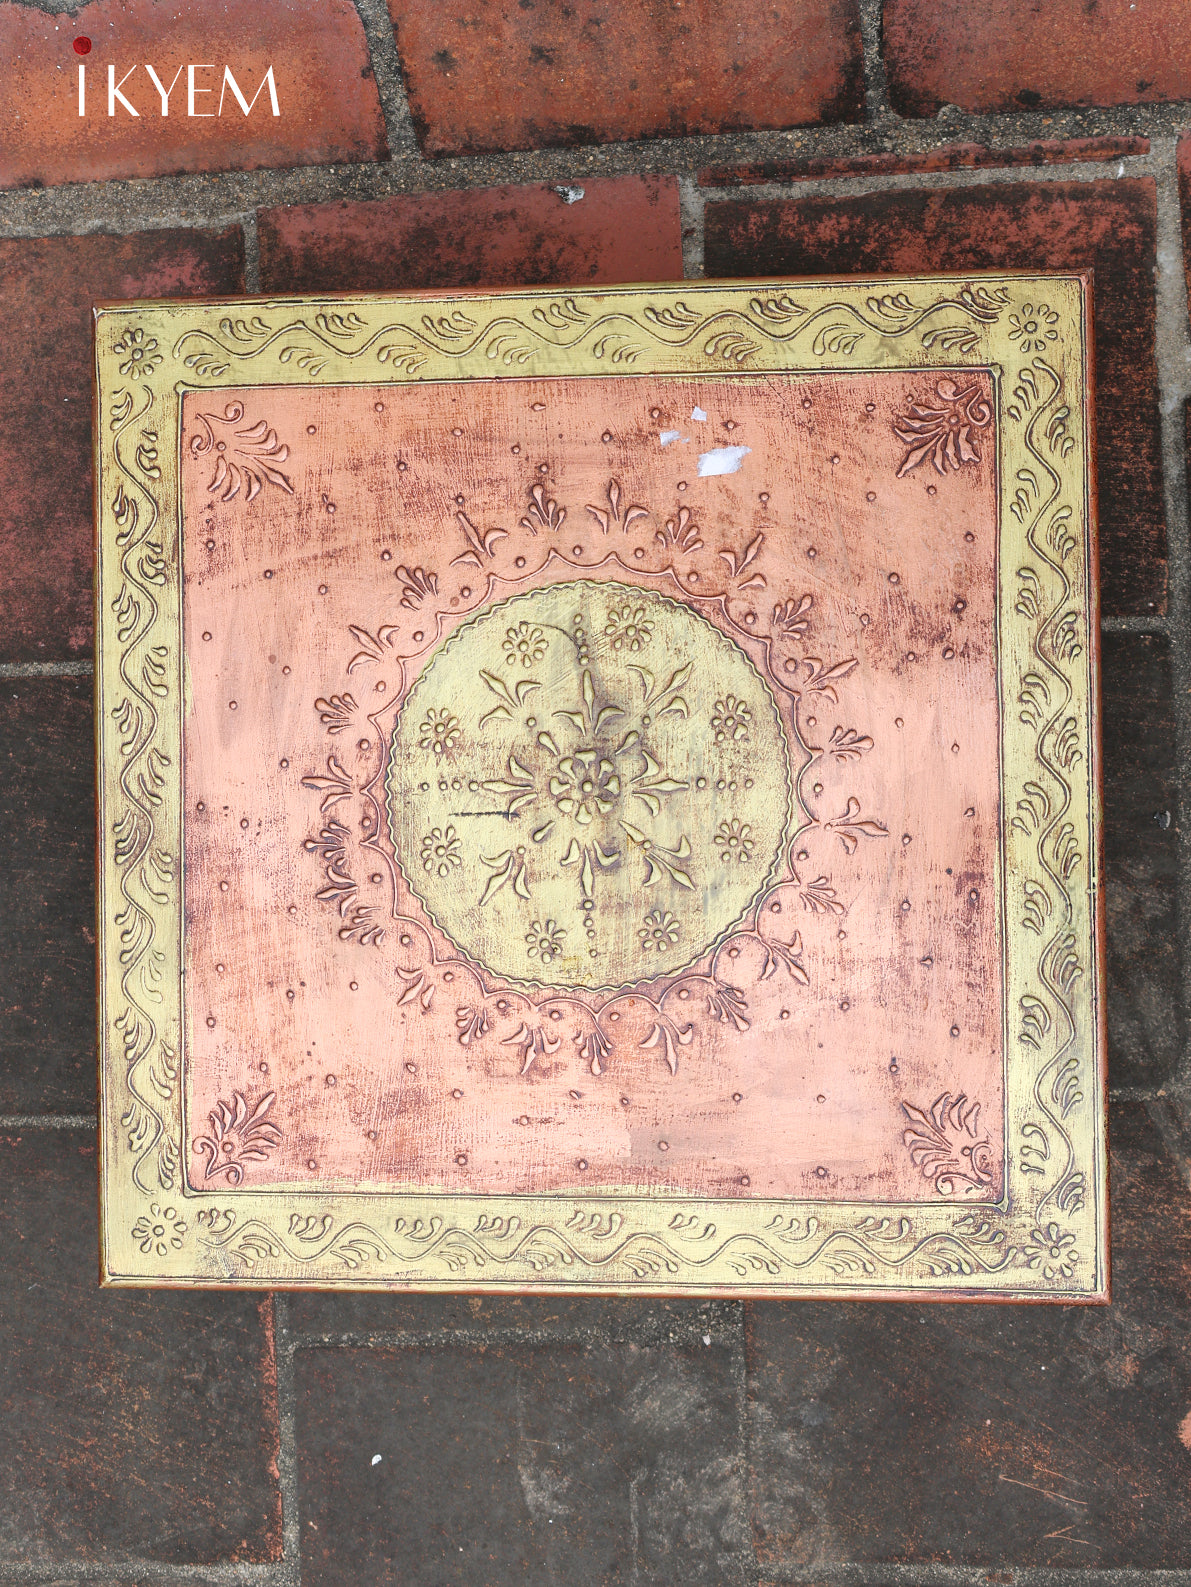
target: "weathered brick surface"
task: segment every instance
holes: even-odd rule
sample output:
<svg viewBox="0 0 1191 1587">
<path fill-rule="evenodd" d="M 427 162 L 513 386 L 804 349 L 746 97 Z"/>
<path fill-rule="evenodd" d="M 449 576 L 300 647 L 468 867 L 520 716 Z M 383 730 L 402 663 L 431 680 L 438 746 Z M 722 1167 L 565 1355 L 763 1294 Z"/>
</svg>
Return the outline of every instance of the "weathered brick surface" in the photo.
<svg viewBox="0 0 1191 1587">
<path fill-rule="evenodd" d="M 360 19 L 350 0 L 228 0 L 215 7 L 198 0 L 95 0 L 66 15 L 4 1 L 0 5 L 0 59 L 5 63 L 0 95 L 0 186 L 8 187 L 207 171 L 385 159 L 388 153 L 383 120 Z M 114 98 L 109 116 L 108 66 L 137 117 Z M 271 64 L 279 114 L 273 116 L 268 86 L 254 99 Z M 228 66 L 251 112 L 247 117 L 224 80 Z M 212 63 L 194 74 L 194 115 L 190 114 L 188 63 Z M 168 94 L 168 116 L 162 116 L 162 97 L 145 68 L 149 63 Z M 94 48 L 82 59 L 71 48 L 76 35 L 90 38 Z M 86 71 L 85 115 L 79 115 L 79 65 Z"/>
<path fill-rule="evenodd" d="M 243 290 L 244 250 L 239 227 L 215 233 L 167 229 L 121 237 L 97 235 L 0 240 L 0 311 L 7 329 L 0 379 L 0 603 L 5 619 L 0 637 L 0 661 L 64 659 L 86 653 L 92 642 L 91 307 L 94 299 L 212 295 Z"/>
<path fill-rule="evenodd" d="M 631 177 L 585 181 L 563 193 L 549 186 L 504 187 L 400 196 L 378 201 L 285 207 L 261 212 L 258 222 L 262 290 L 301 291 L 591 283 L 681 279 L 682 260 L 678 189 L 674 177 Z"/>
<path fill-rule="evenodd" d="M 428 154 L 507 150 L 860 119 L 864 90 L 856 0 L 769 0 L 761 6 L 725 0 L 712 13 L 703 8 L 655 4 L 618 7 L 590 0 L 574 5 L 500 5 L 493 0 L 427 6 L 422 0 L 388 0 L 411 108 L 421 147 Z"/>
<path fill-rule="evenodd" d="M 952 0 L 883 0 L 883 40 L 892 104 L 902 115 L 933 116 L 945 103 L 978 113 L 1161 102 L 1191 97 L 1191 4 L 1186 0 L 1170 0 L 1157 12 L 1125 0 L 1102 0 L 1090 10 L 1084 0 L 1051 0 L 1040 6 L 1029 0 L 991 0 L 979 7 L 955 5 Z"/>
<path fill-rule="evenodd" d="M 850 156 L 822 156 L 719 167 L 699 173 L 698 185 L 715 188 L 870 175 L 947 171 L 956 169 L 1043 166 L 1080 162 L 1102 162 L 1147 154 L 1151 144 L 1145 136 L 1037 140 L 1021 147 L 995 148 L 973 143 L 945 144 L 929 150 L 908 153 L 880 152 Z"/>
<path fill-rule="evenodd" d="M 1151 179 L 1126 179 L 1083 184 L 1060 182 L 884 192 L 848 198 L 813 198 L 755 202 L 731 199 L 707 205 L 706 270 L 708 277 L 961 271 L 1002 267 L 1045 270 L 1091 267 L 1095 273 L 1095 340 L 1098 485 L 1103 609 L 1106 613 L 1151 615 L 1166 608 L 1166 545 L 1155 346 L 1155 190 Z"/>
<path fill-rule="evenodd" d="M 90 678 L 0 680 L 0 807 L 5 811 L 3 857 L 0 863 L 0 1114 L 91 1112 L 95 1101 L 94 772 L 92 691 Z"/>
<path fill-rule="evenodd" d="M 1158 1084 L 1172 1076 L 1182 1050 L 1185 1033 L 1181 1007 L 1182 956 L 1178 904 L 1178 770 L 1169 647 L 1163 636 L 1108 634 L 1102 643 L 1108 1014 L 1111 1084 Z"/>
<path fill-rule="evenodd" d="M 1189 296 L 1191 296 L 1191 133 L 1186 133 L 1178 140 L 1176 166 L 1181 208 L 1184 267 Z"/>
<path fill-rule="evenodd" d="M 480 1340 L 503 1328 L 554 1336 L 595 1329 L 613 1338 L 634 1338 L 639 1342 L 668 1337 L 677 1331 L 695 1335 L 706 1331 L 716 1313 L 715 1303 L 691 1299 L 569 1297 L 565 1296 L 489 1296 L 441 1294 L 327 1293 L 310 1290 L 293 1293 L 289 1301 L 294 1330 L 309 1337 L 330 1337 L 343 1334 L 364 1335 L 387 1332 L 422 1332 L 443 1330 Z"/>
<path fill-rule="evenodd" d="M 1109 1308 L 1029 1306 L 751 1305 L 748 1337 L 754 1536 L 763 1565 L 848 1560 L 986 1565 L 1002 1571 L 1025 1565 L 1186 1567 L 1186 1494 L 1191 1471 L 1187 1417 L 1191 1402 L 1191 1211 L 1185 1186 L 1141 1104 L 1124 1104 L 1112 1117 L 1113 1301 Z"/>
<path fill-rule="evenodd" d="M 745 1531 L 737 1447 L 737 1417 L 730 1351 L 715 1342 L 697 1349 L 621 1347 L 463 1347 L 432 1351 L 349 1350 L 301 1352 L 297 1362 L 303 1578 L 312 1587 L 398 1581 L 405 1587 L 437 1587 L 447 1582 L 489 1587 L 574 1587 L 633 1582 L 645 1587 L 718 1587 L 740 1579 L 737 1565 Z"/>
<path fill-rule="evenodd" d="M 0 1384 L 0 1563 L 22 1565 L 141 1559 L 180 1563 L 273 1559 L 280 1552 L 280 1500 L 276 1467 L 278 1441 L 270 1302 L 247 1294 L 101 1291 L 96 1284 L 95 1148 L 93 1131 L 41 1129 L 0 1135 L 0 1260 L 6 1280 L 0 1291 L 0 1331 L 5 1339 Z"/>
</svg>

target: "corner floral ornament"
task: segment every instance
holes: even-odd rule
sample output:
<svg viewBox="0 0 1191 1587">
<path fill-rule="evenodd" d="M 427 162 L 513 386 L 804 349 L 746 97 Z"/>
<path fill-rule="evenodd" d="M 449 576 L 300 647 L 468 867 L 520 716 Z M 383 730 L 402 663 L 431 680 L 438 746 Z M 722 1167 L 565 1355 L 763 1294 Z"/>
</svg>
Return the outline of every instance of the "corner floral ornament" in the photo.
<svg viewBox="0 0 1191 1587">
<path fill-rule="evenodd" d="M 245 1162 L 264 1160 L 281 1142 L 281 1131 L 267 1116 L 275 1100 L 275 1092 L 268 1091 L 255 1103 L 250 1103 L 242 1092 L 236 1091 L 231 1104 L 221 1101 L 209 1115 L 210 1133 L 194 1140 L 195 1153 L 206 1158 L 205 1181 L 225 1174 L 228 1185 L 236 1186 L 243 1181 Z"/>
<path fill-rule="evenodd" d="M 897 478 L 903 478 L 929 458 L 937 474 L 944 475 L 949 470 L 958 471 L 964 463 L 981 461 L 981 453 L 975 436 L 990 427 L 993 416 L 991 407 L 976 384 L 963 387 L 948 378 L 936 384 L 936 403 L 913 402 L 907 413 L 894 423 L 894 434 L 908 449 L 897 471 Z"/>
</svg>

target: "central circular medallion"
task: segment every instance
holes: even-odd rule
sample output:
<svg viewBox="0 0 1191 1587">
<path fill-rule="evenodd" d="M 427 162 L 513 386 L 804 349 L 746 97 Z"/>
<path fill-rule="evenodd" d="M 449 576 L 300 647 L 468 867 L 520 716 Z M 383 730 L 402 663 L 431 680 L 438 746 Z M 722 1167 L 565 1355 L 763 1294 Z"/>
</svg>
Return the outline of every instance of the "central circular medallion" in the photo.
<svg viewBox="0 0 1191 1587">
<path fill-rule="evenodd" d="M 788 742 L 772 690 L 743 649 L 692 608 L 651 591 L 619 583 L 582 580 L 520 594 L 487 608 L 453 631 L 412 686 L 396 717 L 387 787 L 391 835 L 405 878 L 435 924 L 468 956 L 500 978 L 552 988 L 610 990 L 681 970 L 700 958 L 742 920 L 758 896 L 779 874 L 794 799 Z"/>
</svg>

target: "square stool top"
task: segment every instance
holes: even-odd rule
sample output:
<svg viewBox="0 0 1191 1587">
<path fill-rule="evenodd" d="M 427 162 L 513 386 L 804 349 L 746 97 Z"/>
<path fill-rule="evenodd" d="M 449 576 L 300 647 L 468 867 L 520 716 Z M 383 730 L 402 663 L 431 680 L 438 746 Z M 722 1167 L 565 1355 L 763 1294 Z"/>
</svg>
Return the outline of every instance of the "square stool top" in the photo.
<svg viewBox="0 0 1191 1587">
<path fill-rule="evenodd" d="M 118 304 L 97 309 L 97 680 L 103 1279 L 116 1283 L 1101 1301 L 1107 1294 L 1095 532 L 1091 473 L 1089 282 L 1079 275 L 1004 275 Z"/>
</svg>

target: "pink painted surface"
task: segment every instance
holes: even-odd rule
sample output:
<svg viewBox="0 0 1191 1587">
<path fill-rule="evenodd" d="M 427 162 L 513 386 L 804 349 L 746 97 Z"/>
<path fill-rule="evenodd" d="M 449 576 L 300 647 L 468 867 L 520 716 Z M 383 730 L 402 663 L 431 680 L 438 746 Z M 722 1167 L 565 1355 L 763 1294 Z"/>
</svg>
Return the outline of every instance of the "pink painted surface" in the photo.
<svg viewBox="0 0 1191 1587">
<path fill-rule="evenodd" d="M 234 1185 L 220 1141 L 255 1141 L 255 1156 L 234 1151 L 245 1184 L 343 1182 L 497 1192 L 654 1186 L 710 1194 L 887 1201 L 998 1193 L 1003 1131 L 995 608 L 995 469 L 987 377 L 965 373 L 958 388 L 937 373 L 805 378 L 587 379 L 187 395 L 183 408 L 185 637 L 186 1093 L 193 1183 Z M 776 700 L 801 788 L 800 827 L 753 919 L 692 966 L 614 994 L 507 984 L 434 928 L 406 884 L 419 856 L 394 854 L 383 790 L 396 707 L 465 619 L 519 593 L 586 578 L 632 585 L 687 602 L 737 647 Z M 728 792 L 691 814 L 697 859 L 732 811 Z M 690 896 L 663 875 L 647 897 L 686 924 Z M 699 476 L 699 456 L 725 447 L 746 447 L 736 472 Z M 461 738 L 427 764 L 468 782 Z M 733 763 L 763 788 L 774 768 L 749 760 L 745 738 Z M 461 821 L 460 878 L 484 864 Z M 924 1117 L 938 1101 L 939 1157 Z M 510 880 L 499 907 L 519 908 Z"/>
</svg>

